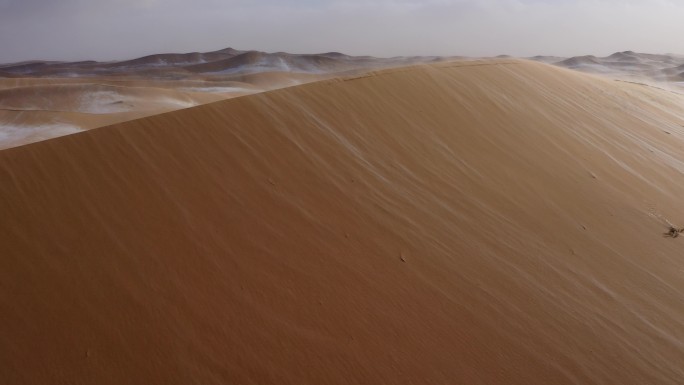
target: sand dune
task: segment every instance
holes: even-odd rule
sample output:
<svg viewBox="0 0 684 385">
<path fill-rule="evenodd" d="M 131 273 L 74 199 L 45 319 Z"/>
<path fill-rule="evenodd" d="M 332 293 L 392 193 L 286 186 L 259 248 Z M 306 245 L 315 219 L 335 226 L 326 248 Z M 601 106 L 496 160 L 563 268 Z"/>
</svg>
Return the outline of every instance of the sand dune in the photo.
<svg viewBox="0 0 684 385">
<path fill-rule="evenodd" d="M 73 78 L 41 78 L 19 77 L 21 78 L 0 79 L 0 89 L 37 86 L 76 85 L 102 85 L 116 87 L 147 88 L 157 88 L 174 90 L 179 88 L 198 87 L 232 87 L 251 88 L 256 91 L 263 91 L 262 82 L 258 82 L 227 80 L 211 80 L 200 77 L 191 79 L 168 81 L 142 78 L 128 79 L 105 77 L 100 77 L 95 79 Z M 287 83 L 287 74 L 277 74 L 282 77 L 283 83 Z M 266 76 L 270 74 L 256 74 L 254 76 Z M 318 77 L 315 79 L 319 80 L 322 78 Z M 244 79 L 251 79 L 248 76 Z"/>
<path fill-rule="evenodd" d="M 585 72 L 596 73 L 629 80 L 638 80 L 644 82 L 654 82 L 659 83 L 677 81 L 677 74 L 682 71 L 676 71 L 676 68 L 684 64 L 684 59 L 681 55 L 667 54 L 654 54 L 638 53 L 631 51 L 626 51 L 622 52 L 617 52 L 606 57 L 601 58 L 593 56 L 579 56 L 556 61 L 555 64 L 560 66 Z M 546 62 L 552 62 L 544 57 L 535 57 L 534 60 Z"/>
<path fill-rule="evenodd" d="M 255 51 L 242 51 L 229 48 L 213 52 L 173 53 L 151 55 L 131 60 L 108 62 L 87 61 L 75 62 L 35 61 L 0 65 L 0 124 L 6 135 L 0 136 L 0 149 L 28 143 L 37 139 L 56 136 L 66 131 L 56 129 L 52 136 L 47 132 L 50 127 L 72 126 L 84 130 L 205 103 L 344 75 L 357 74 L 373 69 L 393 67 L 416 63 L 445 60 L 438 57 L 402 57 L 385 59 L 365 56 L 356 57 L 334 52 L 315 54 L 268 53 Z M 104 115 L 96 119 L 85 114 Z M 41 132 L 41 136 L 35 136 L 34 132 Z M 40 122 L 39 117 L 48 118 Z"/>
<path fill-rule="evenodd" d="M 669 221 L 682 226 L 684 111 L 681 95 L 640 85 L 606 80 L 539 63 L 504 60 L 426 65 L 321 82 L 218 102 L 0 151 L 0 271 L 3 289 L 0 293 L 0 370 L 6 383 L 299 384 L 680 384 L 684 375 L 683 238 L 664 238 Z"/>
<path fill-rule="evenodd" d="M 0 78 L 14 78 L 19 76 L 17 75 L 2 71 L 0 71 Z"/>
<path fill-rule="evenodd" d="M 0 141 L 2 145 L 0 149 L 7 147 L 14 147 L 26 143 L 35 142 L 57 137 L 71 134 L 83 131 L 83 129 L 79 126 L 62 122 L 44 123 L 38 124 L 12 124 L 6 123 L 0 124 Z"/>
<path fill-rule="evenodd" d="M 291 77 L 277 74 L 263 79 L 254 79 L 254 84 L 238 81 L 221 81 L 217 82 L 199 81 L 158 82 L 152 81 L 123 81 L 99 80 L 95 83 L 90 83 L 91 79 L 41 79 L 21 78 L 0 80 L 0 149 L 11 147 L 65 134 L 65 130 L 57 129 L 62 125 L 74 126 L 80 130 L 85 130 L 225 99 L 310 81 L 299 77 Z M 52 128 L 56 128 L 54 134 L 47 133 Z M 3 135 L 8 130 L 12 131 L 12 135 Z M 34 135 L 36 131 L 42 132 L 40 136 Z"/>
<path fill-rule="evenodd" d="M 319 54 L 291 54 L 282 52 L 276 53 L 268 53 L 256 51 L 249 51 L 223 60 L 215 61 L 184 67 L 191 72 L 228 75 L 237 73 L 244 74 L 263 72 L 286 72 L 316 74 L 331 73 L 339 73 L 345 71 L 374 68 L 381 68 L 403 66 L 411 64 L 445 60 L 448 58 L 438 57 L 408 57 L 380 58 L 365 56 L 356 57 L 334 52 Z"/>
<path fill-rule="evenodd" d="M 260 72 L 256 73 L 239 74 L 228 76 L 224 79 L 231 81 L 251 85 L 258 88 L 265 89 L 269 87 L 280 88 L 322 80 L 332 77 L 332 75 L 313 74 L 301 73 L 269 72 Z"/>
<path fill-rule="evenodd" d="M 70 71 L 80 75 L 91 74 L 100 75 L 104 72 L 113 71 L 118 72 L 123 70 L 129 73 L 138 69 L 170 67 L 181 67 L 201 63 L 227 59 L 245 52 L 227 48 L 222 50 L 203 53 L 198 52 L 186 53 L 177 53 L 155 54 L 129 60 L 106 62 L 89 61 L 73 62 L 38 61 L 15 63 L 0 65 L 1 70 L 22 74 L 43 75 L 53 75 Z"/>
<path fill-rule="evenodd" d="M 242 51 L 228 48 L 222 50 L 204 53 L 200 52 L 157 54 L 130 60 L 107 62 L 86 61 L 80 62 L 60 62 L 38 61 L 0 65 L 0 71 L 8 75 L 40 77 L 86 77 L 119 76 L 178 80 L 196 77 L 198 73 L 217 78 L 228 75 L 262 72 L 327 73 L 363 68 L 393 67 L 425 62 L 446 60 L 447 58 L 434 56 L 426 57 L 407 57 L 379 58 L 368 56 L 351 56 L 336 52 L 331 52 L 320 54 L 292 54 L 283 52 L 271 53 L 256 51 Z"/>
<path fill-rule="evenodd" d="M 7 148 L 85 130 L 206 103 L 256 92 L 252 89 L 232 87 L 214 88 L 186 87 L 178 90 L 148 87 L 133 87 L 86 83 L 56 83 L 0 88 L 0 149 Z"/>
<path fill-rule="evenodd" d="M 65 134 L 60 127 L 64 125 L 75 127 L 80 131 L 212 102 L 317 80 L 325 77 L 320 75 L 271 73 L 262 73 L 249 76 L 240 75 L 233 79 L 210 81 L 199 79 L 174 81 L 97 79 L 95 84 L 92 79 L 16 78 L 0 80 L 0 149 L 12 147 Z M 47 131 L 53 128 L 55 132 L 51 134 Z"/>
<path fill-rule="evenodd" d="M 601 63 L 598 58 L 592 55 L 582 56 L 574 57 L 560 61 L 558 64 L 559 65 L 571 68 L 576 67 L 587 65 L 600 65 Z"/>
<path fill-rule="evenodd" d="M 159 111 L 190 107 L 201 104 L 187 94 L 161 89 L 152 90 L 140 88 L 120 87 L 97 84 L 83 84 L 71 85 L 62 84 L 54 85 L 19 87 L 0 91 L 0 109 L 29 111 L 33 110 L 68 111 L 98 114 L 129 111 L 135 109 L 147 109 Z"/>
</svg>

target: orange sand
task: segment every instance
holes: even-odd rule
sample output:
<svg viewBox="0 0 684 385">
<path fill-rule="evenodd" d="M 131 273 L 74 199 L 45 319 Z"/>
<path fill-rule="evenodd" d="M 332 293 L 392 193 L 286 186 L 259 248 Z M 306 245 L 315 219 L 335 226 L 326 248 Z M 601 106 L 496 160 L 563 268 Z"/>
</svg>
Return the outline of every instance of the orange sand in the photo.
<svg viewBox="0 0 684 385">
<path fill-rule="evenodd" d="M 680 384 L 684 376 L 684 238 L 663 238 L 668 222 L 683 224 L 684 104 L 680 95 L 639 85 L 610 81 L 532 62 L 503 60 L 411 67 L 316 83 L 223 101 L 0 151 L 0 372 L 5 383 L 198 384 Z"/>
</svg>

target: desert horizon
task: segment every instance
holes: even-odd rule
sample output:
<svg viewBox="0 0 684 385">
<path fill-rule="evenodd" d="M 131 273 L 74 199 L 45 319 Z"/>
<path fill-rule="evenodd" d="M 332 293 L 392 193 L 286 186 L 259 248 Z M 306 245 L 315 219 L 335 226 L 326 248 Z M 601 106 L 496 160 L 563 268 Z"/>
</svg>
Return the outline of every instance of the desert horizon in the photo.
<svg viewBox="0 0 684 385">
<path fill-rule="evenodd" d="M 337 52 L 317 54 L 291 54 L 282 52 L 272 53 L 226 48 L 221 50 L 203 53 L 198 52 L 155 54 L 129 60 L 104 62 L 90 61 L 66 62 L 40 61 L 0 64 L 0 148 L 8 148 L 117 123 L 236 97 L 338 77 L 345 77 L 380 69 L 449 61 L 481 60 L 486 58 L 459 56 L 420 56 L 385 58 L 366 56 L 356 57 Z M 621 80 L 637 82 L 678 92 L 684 91 L 684 56 L 672 54 L 648 54 L 625 51 L 614 53 L 603 58 L 590 55 L 570 57 L 562 57 L 538 55 L 521 59 L 536 61 Z M 507 55 L 500 55 L 492 59 L 513 58 Z"/>
</svg>

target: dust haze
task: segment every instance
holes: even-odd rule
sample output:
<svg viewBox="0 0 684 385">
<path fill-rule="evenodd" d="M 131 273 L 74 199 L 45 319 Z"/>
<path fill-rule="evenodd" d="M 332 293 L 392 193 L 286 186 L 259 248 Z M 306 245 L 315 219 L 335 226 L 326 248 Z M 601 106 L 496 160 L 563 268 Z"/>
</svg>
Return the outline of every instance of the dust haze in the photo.
<svg viewBox="0 0 684 385">
<path fill-rule="evenodd" d="M 69 60 L 94 59 L 105 60 L 129 58 L 163 52 L 207 51 L 227 47 L 268 51 L 311 52 L 341 51 L 350 54 L 384 56 L 411 55 L 446 55 L 491 56 L 502 54 L 518 56 L 547 55 L 571 56 L 583 54 L 604 55 L 625 50 L 659 53 L 684 52 L 684 43 L 678 37 L 684 35 L 684 25 L 681 21 L 684 4 L 670 1 L 651 1 L 647 2 L 600 0 L 518 1 L 506 0 L 470 1 L 230 1 L 202 0 L 191 2 L 172 0 L 128 1 L 92 1 L 70 0 L 64 2 L 4 0 L 0 5 L 0 62 L 40 59 Z"/>
</svg>

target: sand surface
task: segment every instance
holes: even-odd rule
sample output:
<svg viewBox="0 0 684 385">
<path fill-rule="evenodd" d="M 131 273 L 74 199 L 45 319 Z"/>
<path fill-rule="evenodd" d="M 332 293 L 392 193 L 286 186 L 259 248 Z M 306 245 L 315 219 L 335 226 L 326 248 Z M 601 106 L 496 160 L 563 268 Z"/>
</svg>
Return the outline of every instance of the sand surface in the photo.
<svg viewBox="0 0 684 385">
<path fill-rule="evenodd" d="M 0 149 L 14 147 L 42 140 L 216 101 L 338 77 L 360 76 L 370 71 L 411 65 L 459 60 L 490 60 L 479 58 L 424 56 L 383 58 L 367 56 L 352 56 L 336 52 L 312 54 L 271 53 L 256 51 L 245 51 L 228 48 L 220 51 L 206 52 L 156 54 L 130 60 L 107 62 L 88 61 L 72 62 L 39 61 L 5 64 L 0 64 Z M 606 77 L 660 88 L 684 94 L 684 56 L 672 54 L 653 54 L 624 51 L 601 57 L 587 55 L 568 58 L 552 56 L 533 56 L 532 60 Z M 499 59 L 511 58 L 502 54 Z"/>
<path fill-rule="evenodd" d="M 364 56 L 356 57 L 334 52 L 319 54 L 268 53 L 255 51 L 240 51 L 229 48 L 208 53 L 158 54 L 130 60 L 111 62 L 84 61 L 78 62 L 58 62 L 38 61 L 0 65 L 0 150 L 67 134 L 225 99 L 312 82 L 337 76 L 366 72 L 373 69 L 394 67 L 417 63 L 447 60 L 441 57 L 411 57 L 379 58 Z"/>
<path fill-rule="evenodd" d="M 217 81 L 195 80 L 113 79 L 105 77 L 82 79 L 54 78 L 0 78 L 0 149 L 13 147 L 75 132 L 81 131 L 208 103 L 322 79 L 324 76 L 309 76 L 305 74 L 260 73 L 241 81 L 227 80 Z M 69 127 L 71 131 L 65 131 L 64 127 Z"/>
<path fill-rule="evenodd" d="M 683 226 L 684 100 L 679 94 L 639 85 L 608 80 L 540 63 L 512 60 L 425 65 L 309 84 L 222 101 L 0 151 L 0 372 L 6 384 L 518 384 L 681 384 L 684 377 L 684 237 L 664 238 L 668 223 Z"/>
</svg>

